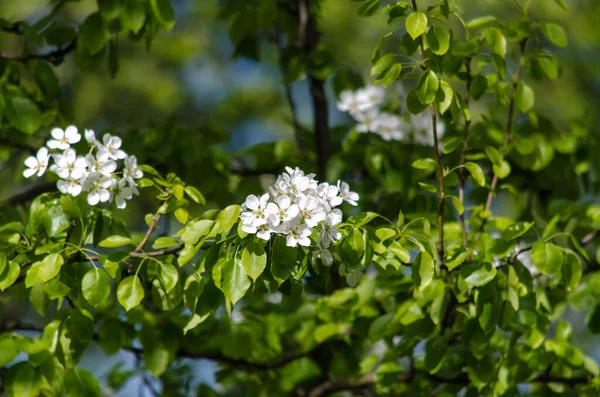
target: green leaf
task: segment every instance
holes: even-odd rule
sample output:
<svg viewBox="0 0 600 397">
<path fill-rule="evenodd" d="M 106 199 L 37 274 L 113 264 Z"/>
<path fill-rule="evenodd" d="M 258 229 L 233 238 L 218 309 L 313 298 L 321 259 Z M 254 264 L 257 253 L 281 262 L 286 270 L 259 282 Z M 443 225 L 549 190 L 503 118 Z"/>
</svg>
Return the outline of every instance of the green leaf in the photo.
<svg viewBox="0 0 600 397">
<path fill-rule="evenodd" d="M 440 114 L 444 114 L 450 107 L 453 101 L 454 93 L 449 83 L 442 80 L 440 83 L 440 88 L 436 95 L 436 106 Z"/>
<path fill-rule="evenodd" d="M 15 397 L 35 397 L 39 395 L 43 384 L 43 380 L 41 374 L 29 364 L 27 363 L 19 367 L 12 382 L 11 387 Z"/>
<path fill-rule="evenodd" d="M 433 185 L 422 182 L 418 182 L 419 185 L 425 190 L 429 192 L 436 193 L 437 193 L 437 188 L 434 186 Z"/>
<path fill-rule="evenodd" d="M 497 54 L 493 53 L 494 54 L 490 54 L 491 59 L 496 71 L 497 75 L 499 76 L 500 80 L 504 80 L 506 77 L 506 63 L 505 59 Z"/>
<path fill-rule="evenodd" d="M 342 324 L 329 323 L 331 324 L 324 324 L 319 326 L 314 329 L 314 338 L 317 343 L 321 343 L 327 340 L 339 335 L 343 335 L 344 331 L 347 328 Z"/>
<path fill-rule="evenodd" d="M 465 26 L 469 29 L 474 29 L 485 26 L 489 24 L 494 23 L 498 20 L 495 16 L 488 16 L 490 15 L 486 16 L 475 18 L 469 21 Z"/>
<path fill-rule="evenodd" d="M 423 104 L 430 104 L 436 99 L 436 95 L 439 87 L 439 81 L 437 76 L 432 70 L 428 70 L 422 74 L 419 80 L 416 90 L 416 94 L 419 100 Z"/>
<path fill-rule="evenodd" d="M 541 30 L 544 35 L 550 42 L 558 47 L 566 47 L 568 44 L 568 39 L 565 31 L 563 27 L 555 23 L 546 23 L 542 25 Z"/>
<path fill-rule="evenodd" d="M 114 19 L 118 17 L 121 11 L 121 0 L 98 0 L 98 6 L 100 13 L 105 20 L 109 20 Z"/>
<path fill-rule="evenodd" d="M 170 31 L 174 27 L 175 21 L 175 15 L 169 0 L 150 0 L 151 9 L 155 17 L 165 31 Z"/>
<path fill-rule="evenodd" d="M 233 304 L 234 304 L 241 299 L 249 288 L 251 284 L 242 264 L 232 259 L 222 261 L 221 276 L 221 282 L 219 287 L 223 292 L 227 299 Z"/>
<path fill-rule="evenodd" d="M 402 64 L 398 63 L 397 63 L 395 64 L 394 64 L 386 71 L 384 76 L 381 80 L 382 86 L 387 87 L 396 81 L 400 75 L 402 70 Z"/>
<path fill-rule="evenodd" d="M 88 271 L 83 277 L 81 286 L 83 295 L 88 302 L 93 306 L 98 306 L 106 302 L 110 294 L 110 279 L 106 272 L 98 268 L 95 268 Z"/>
<path fill-rule="evenodd" d="M 525 113 L 529 112 L 533 108 L 535 101 L 535 95 L 533 90 L 529 86 L 522 82 L 520 82 L 517 89 L 516 96 L 516 104 L 518 109 Z"/>
<path fill-rule="evenodd" d="M 533 226 L 533 222 L 516 222 L 509 226 L 504 230 L 503 238 L 507 240 L 515 239 L 522 236 L 529 231 L 529 229 Z"/>
<path fill-rule="evenodd" d="M 458 197 L 454 196 L 450 196 L 454 206 L 459 214 L 463 214 L 464 210 L 464 207 L 462 203 Z"/>
<path fill-rule="evenodd" d="M 71 289 L 70 287 L 60 281 L 59 278 L 55 278 L 45 284 L 42 289 L 48 296 L 49 300 L 59 299 L 64 297 L 70 293 Z"/>
<path fill-rule="evenodd" d="M 48 281 L 57 276 L 59 273 L 64 262 L 63 257 L 58 253 L 52 253 L 44 258 L 40 266 L 39 271 L 40 272 L 39 276 L 42 281 Z"/>
<path fill-rule="evenodd" d="M 406 22 L 406 29 L 410 36 L 415 39 L 422 35 L 426 31 L 428 22 L 427 16 L 422 12 L 413 12 L 407 17 Z"/>
<path fill-rule="evenodd" d="M 146 20 L 146 16 L 143 4 L 136 0 L 128 0 L 124 4 L 120 14 L 120 20 L 122 25 L 127 29 L 137 34 L 142 28 Z"/>
<path fill-rule="evenodd" d="M 554 0 L 555 3 L 564 10 L 567 11 L 568 9 L 568 7 L 565 1 L 566 0 Z"/>
<path fill-rule="evenodd" d="M 244 248 L 242 251 L 241 260 L 243 268 L 246 274 L 255 281 L 256 281 L 266 268 L 267 258 L 263 244 L 254 237 Z"/>
<path fill-rule="evenodd" d="M 477 74 L 473 79 L 471 86 L 471 94 L 474 100 L 477 101 L 481 98 L 486 91 L 488 87 L 488 83 L 487 78 L 481 74 Z"/>
<path fill-rule="evenodd" d="M 192 186 L 186 186 L 184 190 L 187 195 L 195 202 L 199 204 L 203 205 L 207 204 L 205 198 L 199 190 Z"/>
<path fill-rule="evenodd" d="M 12 124 L 19 130 L 27 134 L 33 134 L 40 128 L 41 122 L 41 114 L 36 104 L 27 98 L 19 96 L 12 96 L 6 103 L 5 115 Z"/>
<path fill-rule="evenodd" d="M 422 112 L 426 109 L 427 105 L 422 103 L 419 99 L 417 95 L 416 90 L 411 90 L 408 95 L 406 100 L 406 104 L 409 111 L 411 113 L 416 115 Z"/>
<path fill-rule="evenodd" d="M 492 169 L 493 169 L 494 174 L 498 176 L 499 179 L 503 179 L 507 177 L 510 174 L 511 170 L 510 164 L 506 161 L 502 160 L 499 165 L 493 165 Z"/>
<path fill-rule="evenodd" d="M 466 162 L 465 166 L 475 181 L 479 186 L 485 186 L 485 177 L 483 172 L 479 166 L 475 163 L 471 162 Z"/>
<path fill-rule="evenodd" d="M 586 318 L 586 324 L 589 330 L 593 334 L 600 334 L 600 304 L 596 304 L 589 312 Z"/>
<path fill-rule="evenodd" d="M 434 25 L 429 30 L 426 35 L 427 43 L 432 51 L 433 52 L 438 55 L 443 55 L 450 49 L 451 35 L 445 29 Z"/>
<path fill-rule="evenodd" d="M 482 286 L 488 283 L 495 277 L 497 272 L 494 266 L 490 263 L 469 263 L 463 264 L 460 268 L 460 272 L 461 276 L 469 286 L 473 287 L 477 287 Z"/>
<path fill-rule="evenodd" d="M 129 238 L 123 236 L 117 235 L 113 235 L 105 239 L 98 244 L 100 247 L 109 248 L 114 248 L 119 247 L 130 244 L 133 244 L 132 240 Z"/>
<path fill-rule="evenodd" d="M 80 368 L 73 368 L 68 372 L 67 372 L 64 379 L 65 391 L 68 397 L 98 397 L 102 396 L 100 386 L 97 379 L 87 370 Z"/>
<path fill-rule="evenodd" d="M 433 159 L 429 158 L 423 158 L 425 159 L 420 159 L 416 160 L 412 163 L 412 167 L 419 169 L 426 170 L 430 170 L 434 168 L 435 168 L 435 162 Z"/>
<path fill-rule="evenodd" d="M 372 15 L 376 12 L 378 11 L 380 4 L 380 0 L 366 0 L 357 11 L 357 14 L 362 17 L 367 17 Z"/>
<path fill-rule="evenodd" d="M 141 283 L 139 279 L 136 275 L 132 275 L 122 280 L 118 287 L 117 292 L 117 297 L 118 301 L 122 304 L 124 308 L 128 311 L 140 304 L 144 297 L 145 293 Z"/>
<path fill-rule="evenodd" d="M 230 205 L 221 211 L 215 221 L 216 223 L 216 232 L 219 233 L 223 232 L 229 229 L 238 220 L 241 209 L 239 205 Z"/>
<path fill-rule="evenodd" d="M 418 284 L 418 289 L 422 291 L 433 279 L 435 272 L 435 268 L 434 261 L 430 254 L 426 251 L 422 251 L 416 256 L 412 266 L 413 270 L 412 275 L 414 281 L 417 286 Z"/>
<path fill-rule="evenodd" d="M 372 322 L 368 332 L 368 338 L 371 343 L 374 343 L 379 340 L 386 336 L 387 328 L 390 323 L 391 323 L 394 317 L 394 313 L 388 313 L 377 318 Z"/>
<path fill-rule="evenodd" d="M 562 267 L 564 260 L 564 255 L 562 250 L 551 243 L 546 243 L 542 241 L 537 241 L 533 246 L 531 255 L 534 266 L 542 273 L 550 275 L 562 275 Z"/>
<path fill-rule="evenodd" d="M 108 26 L 102 17 L 99 13 L 93 13 L 82 24 L 77 43 L 79 48 L 80 48 L 90 55 L 94 55 L 100 52 L 106 45 L 109 38 L 109 31 Z"/>
<path fill-rule="evenodd" d="M 389 68 L 392 63 L 394 58 L 394 54 L 386 54 L 378 59 L 374 66 L 371 68 L 370 75 L 371 77 L 376 76 L 383 72 L 384 71 Z"/>
<path fill-rule="evenodd" d="M 180 245 L 180 243 L 176 240 L 170 237 L 161 237 L 157 239 L 156 239 L 152 245 L 153 250 L 154 249 L 161 249 L 169 247 L 175 247 Z"/>
<path fill-rule="evenodd" d="M 567 252 L 565 256 L 565 260 L 562 269 L 562 277 L 565 284 L 568 290 L 573 291 L 576 289 L 582 276 L 582 269 L 581 262 L 578 256 L 573 253 Z"/>
</svg>

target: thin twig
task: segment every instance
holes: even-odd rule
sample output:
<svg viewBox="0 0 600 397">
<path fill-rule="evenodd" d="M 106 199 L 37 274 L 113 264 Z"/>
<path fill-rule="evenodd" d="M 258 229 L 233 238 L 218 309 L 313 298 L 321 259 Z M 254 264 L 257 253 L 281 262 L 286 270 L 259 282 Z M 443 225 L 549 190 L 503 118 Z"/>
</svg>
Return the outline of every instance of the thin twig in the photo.
<svg viewBox="0 0 600 397">
<path fill-rule="evenodd" d="M 154 216 L 150 224 L 146 233 L 143 238 L 135 249 L 132 253 L 139 253 L 143 248 L 147 242 L 150 236 L 156 227 L 157 223 L 160 218 L 161 214 L 158 210 Z"/>
<path fill-rule="evenodd" d="M 444 176 L 439 149 L 439 141 L 437 131 L 437 116 L 435 106 L 433 102 L 429 106 L 431 115 L 433 136 L 434 140 L 434 156 L 436 165 L 437 175 L 439 182 L 439 207 L 437 225 L 438 223 L 438 240 L 437 245 L 438 263 L 440 267 L 444 267 L 444 233 L 443 228 L 444 224 L 445 190 Z M 425 48 L 422 34 L 419 38 L 420 40 L 420 50 L 423 63 L 425 60 Z M 412 0 L 413 10 L 418 11 L 416 0 Z M 423 65 L 423 70 L 427 69 L 425 65 Z"/>
<path fill-rule="evenodd" d="M 37 54 L 9 55 L 4 54 L 0 54 L 0 59 L 21 62 L 26 62 L 32 60 L 43 60 L 47 61 L 56 66 L 60 64 L 64 61 L 64 57 L 69 53 L 75 50 L 77 45 L 77 37 L 70 43 L 64 47 L 60 47 L 47 53 Z"/>
<path fill-rule="evenodd" d="M 580 242 L 581 247 L 582 246 L 585 246 L 592 242 L 592 241 L 600 235 L 600 230 L 596 230 L 592 232 L 591 232 L 584 236 Z"/>
<path fill-rule="evenodd" d="M 471 123 L 470 115 L 465 118 L 465 123 L 463 133 L 463 144 L 461 153 L 459 175 L 459 200 L 463 208 L 463 212 L 459 214 L 461 228 L 463 248 L 467 249 L 467 233 L 464 212 L 464 194 L 467 175 L 464 165 L 466 160 L 466 153 L 468 149 L 468 144 L 469 130 Z M 466 72 L 467 76 L 465 101 L 466 111 L 469 111 L 472 78 L 471 73 L 471 58 L 467 57 L 465 60 Z"/>
<path fill-rule="evenodd" d="M 6 24 L 7 25 L 1 27 L 0 30 L 7 33 L 11 33 L 17 35 L 24 35 L 25 33 L 26 25 L 24 21 L 17 21 L 17 22 Z"/>
<path fill-rule="evenodd" d="M 517 70 L 513 82 L 510 102 L 509 104 L 509 108 L 507 124 L 503 146 L 503 150 L 506 150 L 512 138 L 512 127 L 514 122 L 514 118 L 516 99 L 516 94 L 520 79 L 522 67 L 521 66 L 522 60 L 527 42 L 527 38 L 520 42 L 520 53 L 518 61 Z M 485 208 L 486 212 L 490 211 L 492 202 L 499 179 L 498 175 L 494 173 L 487 198 Z"/>
</svg>

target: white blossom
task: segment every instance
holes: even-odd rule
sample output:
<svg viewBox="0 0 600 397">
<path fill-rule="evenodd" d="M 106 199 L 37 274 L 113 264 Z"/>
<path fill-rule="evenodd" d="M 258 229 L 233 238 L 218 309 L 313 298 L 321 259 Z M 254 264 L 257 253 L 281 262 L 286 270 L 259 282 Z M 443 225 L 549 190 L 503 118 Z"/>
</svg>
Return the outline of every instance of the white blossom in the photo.
<svg viewBox="0 0 600 397">
<path fill-rule="evenodd" d="M 25 164 L 28 168 L 23 171 L 24 178 L 29 178 L 35 174 L 39 177 L 43 175 L 47 169 L 50 157 L 49 153 L 47 148 L 43 147 L 38 150 L 38 151 L 35 157 L 33 156 L 28 157 L 25 161 Z"/>
<path fill-rule="evenodd" d="M 113 179 L 112 185 L 112 189 L 111 193 L 114 199 L 117 208 L 122 209 L 126 208 L 127 200 L 131 200 L 133 196 L 133 189 L 129 185 L 127 180 L 123 178 L 116 183 Z"/>
<path fill-rule="evenodd" d="M 349 186 L 346 182 L 338 181 L 338 186 L 340 193 L 340 197 L 345 201 L 350 204 L 354 206 L 356 206 L 359 199 L 359 195 L 355 192 L 351 192 Z"/>
<path fill-rule="evenodd" d="M 70 126 L 63 130 L 59 128 L 55 128 L 51 130 L 51 135 L 54 139 L 47 142 L 48 148 L 53 149 L 58 149 L 65 150 L 70 148 L 70 145 L 77 143 L 81 140 L 81 136 L 78 132 L 78 129 L 74 126 Z"/>
<path fill-rule="evenodd" d="M 381 114 L 378 109 L 372 109 L 365 112 L 358 112 L 353 114 L 353 116 L 359 123 L 357 126 L 357 131 L 362 133 L 371 132 L 377 132 L 379 127 L 380 122 Z"/>
<path fill-rule="evenodd" d="M 125 159 L 124 177 L 132 186 L 137 184 L 135 180 L 143 177 L 143 171 L 138 167 L 137 160 L 136 156 L 126 156 Z"/>
<path fill-rule="evenodd" d="M 360 104 L 358 96 L 350 90 L 345 90 L 340 93 L 340 100 L 337 104 L 338 110 L 345 112 L 353 112 L 360 111 Z"/>
<path fill-rule="evenodd" d="M 242 231 L 255 235 L 264 240 L 269 240 L 273 234 L 286 237 L 286 245 L 292 247 L 301 246 L 310 247 L 312 243 L 311 237 L 315 232 L 316 238 L 316 246 L 312 251 L 312 262 L 319 260 L 328 267 L 334 262 L 330 247 L 332 243 L 341 239 L 342 235 L 337 226 L 342 222 L 342 212 L 335 207 L 346 201 L 353 205 L 357 204 L 358 194 L 351 192 L 349 186 L 341 181 L 336 185 L 316 182 L 314 174 L 306 174 L 298 168 L 286 167 L 286 171 L 277 177 L 276 181 L 269 189 L 270 194 L 265 194 L 259 197 L 250 194 L 242 205 L 243 212 L 240 216 Z"/>
<path fill-rule="evenodd" d="M 74 196 L 78 196 L 82 191 L 82 185 L 80 181 L 72 178 L 69 178 L 65 180 L 61 180 L 57 182 L 57 187 L 60 192 L 64 194 L 68 194 Z"/>
<path fill-rule="evenodd" d="M 97 172 L 105 176 L 110 176 L 116 171 L 117 167 L 117 163 L 114 161 L 106 159 L 105 160 L 101 160 L 97 157 L 92 154 L 87 154 L 85 159 L 89 172 Z"/>
<path fill-rule="evenodd" d="M 83 189 L 88 192 L 87 200 L 88 204 L 93 206 L 101 202 L 106 202 L 110 200 L 111 194 L 109 190 L 113 184 L 113 178 L 105 176 L 99 173 L 90 173 L 87 177 L 83 183 Z"/>
<path fill-rule="evenodd" d="M 85 158 L 80 156 L 78 157 L 74 149 L 68 148 L 61 154 L 55 154 L 53 157 L 55 164 L 50 167 L 50 170 L 56 173 L 62 179 L 72 178 L 78 180 L 85 176 L 87 171 L 87 164 Z"/>
<path fill-rule="evenodd" d="M 122 142 L 121 138 L 117 136 L 113 136 L 107 133 L 103 135 L 102 143 L 103 143 L 99 150 L 98 158 L 102 158 L 106 155 L 113 160 L 118 160 L 126 158 L 126 153 L 120 149 Z"/>
<path fill-rule="evenodd" d="M 89 145 L 93 147 L 93 148 L 97 148 L 101 145 L 99 141 L 97 139 L 94 131 L 86 129 L 84 133 L 85 138 Z"/>
<path fill-rule="evenodd" d="M 387 113 L 381 113 L 376 125 L 377 127 L 376 131 L 383 139 L 387 141 L 394 140 L 401 140 L 404 136 L 403 132 L 404 124 L 401 118 L 393 114 Z"/>
</svg>

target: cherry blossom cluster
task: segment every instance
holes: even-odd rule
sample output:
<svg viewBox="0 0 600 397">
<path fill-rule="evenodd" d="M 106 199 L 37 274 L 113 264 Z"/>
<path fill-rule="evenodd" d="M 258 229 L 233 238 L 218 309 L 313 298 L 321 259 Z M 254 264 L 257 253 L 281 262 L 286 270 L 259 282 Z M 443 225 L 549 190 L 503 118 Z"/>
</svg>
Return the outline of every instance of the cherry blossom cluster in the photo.
<svg viewBox="0 0 600 397">
<path fill-rule="evenodd" d="M 39 149 L 36 155 L 28 157 L 25 161 L 26 168 L 22 174 L 27 178 L 34 176 L 42 176 L 47 168 L 61 179 L 57 183 L 58 190 L 62 193 L 77 196 L 83 192 L 87 193 L 87 202 L 91 205 L 107 202 L 114 202 L 118 208 L 122 209 L 126 208 L 126 201 L 139 193 L 136 180 L 143 176 L 143 172 L 138 166 L 136 157 L 129 155 L 121 149 L 122 142 L 119 137 L 108 134 L 104 134 L 101 142 L 97 139 L 93 130 L 85 130 L 85 138 L 90 148 L 85 156 L 78 155 L 73 145 L 81 141 L 81 136 L 75 126 L 70 126 L 65 129 L 55 128 L 51 130 L 52 139 L 46 142 L 46 146 Z M 119 162 L 123 163 L 119 170 Z M 53 163 L 49 164 L 52 159 Z"/>
<path fill-rule="evenodd" d="M 333 262 L 333 258 L 329 249 L 332 243 L 339 240 L 342 236 L 336 226 L 342 222 L 342 212 L 336 208 L 344 202 L 356 206 L 359 195 L 351 191 L 347 183 L 338 181 L 337 185 L 331 185 L 327 183 L 320 183 L 314 179 L 314 174 L 306 174 L 298 168 L 286 167 L 286 171 L 278 177 L 274 185 L 269 188 L 269 192 L 259 197 L 250 194 L 242 205 L 243 212 L 240 216 L 243 231 L 268 241 L 273 234 L 286 236 L 286 245 L 291 247 L 302 246 L 311 246 L 311 237 L 314 233 L 316 245 L 312 253 L 313 263 L 319 259 L 325 264 L 330 266 Z"/>
<path fill-rule="evenodd" d="M 382 86 L 368 86 L 355 91 L 345 90 L 340 93 L 340 101 L 336 104 L 339 110 L 350 114 L 358 123 L 356 130 L 361 133 L 371 132 L 380 135 L 385 141 L 401 141 L 409 143 L 413 142 L 423 145 L 433 145 L 433 134 L 431 117 L 423 113 L 416 115 L 410 114 L 404 106 L 401 115 L 383 111 L 380 106 L 384 103 L 385 91 Z M 438 137 L 443 136 L 445 129 L 444 124 L 438 121 L 437 126 Z"/>
</svg>

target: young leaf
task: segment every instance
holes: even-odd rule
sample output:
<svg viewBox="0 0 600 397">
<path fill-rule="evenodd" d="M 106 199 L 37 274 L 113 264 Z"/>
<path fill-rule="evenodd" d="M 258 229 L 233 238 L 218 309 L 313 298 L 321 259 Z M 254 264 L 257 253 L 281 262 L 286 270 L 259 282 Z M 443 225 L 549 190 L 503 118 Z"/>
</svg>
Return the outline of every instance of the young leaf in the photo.
<svg viewBox="0 0 600 397">
<path fill-rule="evenodd" d="M 241 261 L 244 270 L 249 277 L 256 281 L 266 268 L 267 258 L 263 244 L 254 237 L 242 250 Z"/>
<path fill-rule="evenodd" d="M 102 17 L 99 13 L 94 13 L 87 18 L 81 27 L 77 43 L 79 48 L 80 48 L 90 55 L 94 55 L 100 52 L 107 44 L 109 37 L 109 31 L 108 26 Z"/>
<path fill-rule="evenodd" d="M 242 298 L 251 285 L 250 281 L 241 263 L 237 262 L 230 258 L 229 260 L 223 261 L 221 271 L 221 282 L 219 287 L 223 292 L 227 299 L 233 304 L 234 304 Z"/>
<path fill-rule="evenodd" d="M 419 80 L 416 90 L 416 94 L 419 100 L 423 104 L 430 104 L 436 99 L 436 95 L 439 87 L 439 80 L 435 73 L 431 69 L 422 74 Z"/>
<path fill-rule="evenodd" d="M 394 54 L 386 54 L 378 59 L 374 66 L 371 68 L 370 75 L 371 77 L 376 76 L 383 72 L 384 71 L 392 64 L 394 56 Z"/>
<path fill-rule="evenodd" d="M 83 277 L 81 287 L 84 298 L 93 306 L 98 306 L 103 303 L 105 303 L 110 294 L 110 280 L 106 272 L 98 268 L 95 268 L 88 271 Z"/>
<path fill-rule="evenodd" d="M 558 47 L 566 47 L 568 43 L 567 35 L 563 27 L 555 23 L 546 23 L 542 25 L 541 30 L 544 35 L 550 42 Z"/>
<path fill-rule="evenodd" d="M 39 269 L 40 274 L 39 275 L 40 279 L 45 282 L 50 280 L 58 275 L 64 262 L 63 257 L 58 253 L 52 253 L 45 257 L 42 262 Z"/>
<path fill-rule="evenodd" d="M 105 239 L 98 244 L 100 247 L 109 248 L 114 248 L 124 246 L 124 245 L 133 244 L 132 240 L 129 238 L 122 236 L 118 235 L 114 235 Z"/>
<path fill-rule="evenodd" d="M 440 88 L 436 95 L 436 106 L 440 114 L 444 114 L 450 107 L 453 101 L 454 93 L 449 83 L 442 80 L 440 83 Z"/>
<path fill-rule="evenodd" d="M 175 15 L 169 0 L 150 0 L 151 9 L 156 19 L 160 24 L 165 31 L 170 31 L 174 27 L 175 21 Z"/>
<path fill-rule="evenodd" d="M 519 110 L 525 113 L 529 112 L 533 107 L 535 102 L 535 95 L 533 90 L 529 86 L 522 82 L 520 82 L 517 89 L 516 96 L 516 104 Z"/>
<path fill-rule="evenodd" d="M 433 52 L 438 55 L 443 55 L 449 50 L 450 46 L 451 38 L 451 34 L 444 29 L 440 27 L 433 25 L 429 30 L 426 35 L 427 43 L 432 51 Z"/>
<path fill-rule="evenodd" d="M 426 31 L 428 22 L 427 16 L 423 12 L 418 11 L 412 13 L 407 17 L 405 25 L 406 25 L 406 29 L 410 36 L 415 39 L 422 35 Z"/>
<path fill-rule="evenodd" d="M 471 162 L 466 162 L 465 166 L 475 181 L 479 186 L 485 186 L 485 177 L 483 172 L 479 166 L 475 163 Z"/>
<path fill-rule="evenodd" d="M 145 293 L 139 278 L 135 274 L 122 280 L 118 287 L 117 292 L 117 298 L 126 311 L 128 311 L 140 304 L 144 297 Z"/>
<path fill-rule="evenodd" d="M 120 14 L 120 20 L 122 25 L 127 29 L 137 34 L 142 28 L 146 20 L 146 16 L 145 12 L 144 7 L 140 1 L 136 0 L 129 0 L 124 3 L 122 10 Z"/>
</svg>

